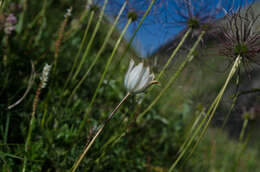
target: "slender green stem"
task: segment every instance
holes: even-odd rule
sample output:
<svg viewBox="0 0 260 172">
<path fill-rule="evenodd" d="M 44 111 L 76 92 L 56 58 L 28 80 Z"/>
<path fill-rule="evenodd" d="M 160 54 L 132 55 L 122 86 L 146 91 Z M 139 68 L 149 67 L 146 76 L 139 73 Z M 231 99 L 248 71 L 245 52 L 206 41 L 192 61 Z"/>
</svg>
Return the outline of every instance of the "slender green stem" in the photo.
<svg viewBox="0 0 260 172">
<path fill-rule="evenodd" d="M 234 63 L 232 68 L 227 79 L 226 80 L 226 81 L 219 94 L 217 98 L 217 100 L 212 111 L 208 113 L 210 114 L 210 116 L 199 137 L 195 145 L 190 153 L 189 158 L 195 150 L 198 145 L 200 142 L 203 136 L 204 136 L 207 129 L 212 119 L 219 104 L 227 87 L 228 84 L 237 70 L 241 61 L 241 57 L 239 56 L 238 56 Z"/>
<path fill-rule="evenodd" d="M 213 117 L 221 99 L 226 88 L 232 77 L 235 73 L 240 63 L 240 61 L 241 59 L 239 55 L 238 57 L 235 61 L 233 66 L 226 80 L 226 81 L 221 90 L 211 105 L 205 117 L 189 141 L 185 147 L 185 148 L 178 157 L 170 168 L 169 171 L 171 171 L 175 168 L 177 164 L 183 156 L 186 151 L 191 144 L 194 139 L 199 132 L 206 121 L 207 118 L 208 120 L 206 124 L 205 124 L 204 128 L 203 128 L 198 140 L 189 155 L 190 157 L 191 155 L 200 141 L 202 137 L 205 133 L 208 126 Z"/>
<path fill-rule="evenodd" d="M 107 118 L 103 123 L 95 135 L 86 145 L 83 152 L 82 153 L 79 157 L 77 161 L 74 164 L 70 171 L 73 172 L 75 172 L 82 160 L 88 151 L 95 141 L 102 131 L 106 125 L 112 118 L 119 108 L 127 99 L 130 95 L 130 93 L 127 93 L 127 94 L 120 102 Z"/>
<path fill-rule="evenodd" d="M 244 137 L 246 127 L 247 127 L 248 122 L 248 118 L 246 118 L 245 120 L 244 118 L 243 126 L 240 134 L 239 141 L 242 142 Z"/>
<path fill-rule="evenodd" d="M 75 58 L 74 59 L 73 65 L 70 72 L 68 77 L 65 83 L 63 90 L 65 90 L 68 84 L 71 79 L 73 72 L 74 71 L 78 61 L 80 55 L 83 47 L 85 43 L 87 36 L 87 34 L 88 32 L 93 19 L 94 13 L 94 11 L 91 11 L 87 26 L 84 33 L 83 38 L 81 42 L 80 47 Z"/>
<path fill-rule="evenodd" d="M 156 80 L 160 81 L 159 80 L 164 73 L 167 68 L 174 58 L 179 50 L 181 46 L 182 46 L 190 32 L 191 32 L 191 29 L 188 29 L 184 36 L 183 36 L 181 40 L 177 46 L 172 53 L 166 64 L 165 64 L 163 68 L 156 79 Z M 137 105 L 135 108 L 135 109 L 130 116 L 133 116 L 136 112 L 140 105 Z M 155 87 L 150 87 L 148 91 L 150 91 Z M 147 95 L 145 95 L 144 99 L 146 99 Z"/>
<path fill-rule="evenodd" d="M 152 0 L 151 3 L 150 3 L 148 8 L 142 18 L 137 27 L 130 40 L 126 48 L 125 52 L 122 57 L 124 57 L 127 52 L 127 51 L 130 47 L 138 31 L 143 23 L 145 19 L 149 13 L 155 1 L 156 0 Z"/>
<path fill-rule="evenodd" d="M 7 113 L 7 116 L 5 129 L 4 136 L 3 140 L 4 144 L 7 144 L 7 140 L 9 131 L 10 117 L 10 113 Z"/>
<path fill-rule="evenodd" d="M 119 39 L 118 39 L 110 56 L 108 60 L 107 61 L 105 68 L 100 80 L 96 89 L 90 103 L 88 107 L 88 109 L 84 116 L 84 118 L 81 123 L 80 125 L 79 132 L 82 130 L 85 124 L 85 122 L 91 110 L 93 104 L 100 88 L 102 84 L 108 70 L 110 65 L 117 50 L 121 41 L 127 30 L 129 26 L 132 22 L 132 19 L 129 19 L 122 32 L 120 35 Z"/>
<path fill-rule="evenodd" d="M 238 88 L 240 80 L 240 78 L 238 74 L 237 76 L 236 83 L 237 87 L 235 95 L 232 97 L 232 101 L 233 101 L 230 109 L 229 110 L 228 114 L 226 115 L 222 125 L 222 129 L 224 129 L 225 126 L 234 108 L 237 102 L 238 94 L 238 90 L 239 86 Z"/>
<path fill-rule="evenodd" d="M 25 145 L 25 154 L 24 159 L 22 172 L 26 172 L 27 160 L 28 162 L 27 156 L 29 155 L 27 155 L 29 148 L 30 142 L 31 144 L 30 140 L 31 142 L 31 137 L 34 125 L 35 120 L 35 116 L 33 115 L 31 118 L 29 128 L 27 137 Z"/>
<path fill-rule="evenodd" d="M 28 4 L 27 5 L 27 0 L 23 0 L 22 2 L 23 6 L 23 10 L 19 17 L 19 21 L 17 25 L 17 32 L 20 34 L 23 28 L 24 19 L 25 17 L 25 13 L 27 12 L 27 8 Z"/>
<path fill-rule="evenodd" d="M 142 117 L 153 107 L 165 92 L 169 89 L 172 84 L 180 74 L 184 68 L 185 68 L 188 63 L 192 61 L 194 56 L 193 55 L 194 52 L 202 38 L 205 33 L 205 31 L 202 31 L 197 40 L 193 46 L 190 50 L 186 58 L 182 63 L 175 73 L 174 74 L 169 80 L 167 84 L 165 86 L 159 93 L 148 107 L 138 116 L 137 121 L 139 124 L 140 122 Z"/>
<path fill-rule="evenodd" d="M 249 135 L 246 140 L 244 140 L 244 136 L 246 128 L 248 124 L 248 119 L 247 117 L 244 119 L 243 126 L 240 133 L 239 142 L 236 146 L 237 148 L 235 149 L 236 159 L 234 163 L 233 168 L 234 170 L 232 171 L 237 171 L 237 167 L 238 167 L 241 156 L 245 149 L 247 145 L 249 139 Z"/>
<path fill-rule="evenodd" d="M 192 30 L 190 27 L 186 32 L 184 36 L 183 36 L 181 40 L 177 46 L 174 50 L 167 62 L 164 66 L 160 73 L 159 74 L 157 78 L 158 81 L 164 73 L 167 68 L 172 61 L 176 55 L 180 48 L 183 44 L 188 36 Z"/>
<path fill-rule="evenodd" d="M 70 103 L 72 98 L 85 80 L 92 69 L 95 65 L 98 60 L 105 49 L 109 39 L 110 39 L 111 36 L 119 20 L 121 15 L 122 15 L 122 13 L 126 6 L 127 2 L 126 0 L 122 7 L 115 21 L 108 32 L 108 33 L 102 45 L 94 59 L 84 75 L 75 87 L 72 92 L 69 98 L 68 104 L 69 103 Z"/>
<path fill-rule="evenodd" d="M 205 114 L 204 110 L 202 110 L 197 118 L 194 122 L 191 128 L 186 136 L 186 138 L 184 142 L 181 146 L 179 152 L 179 153 L 182 152 L 186 144 L 188 143 L 189 139 L 192 135 L 194 131 L 197 127 L 199 123 L 199 122 L 203 116 L 204 112 Z"/>
<path fill-rule="evenodd" d="M 104 4 L 102 8 L 102 10 L 98 18 L 98 20 L 95 28 L 93 32 L 90 40 L 85 51 L 81 60 L 77 68 L 77 69 L 72 78 L 72 81 L 76 81 L 75 80 L 81 69 L 86 59 L 86 58 L 88 55 L 93 43 L 95 37 L 99 28 L 104 15 L 104 13 L 108 0 L 105 0 Z"/>
<path fill-rule="evenodd" d="M 145 19 L 149 13 L 151 9 L 155 2 L 155 0 L 152 0 L 147 9 L 145 12 L 145 13 L 142 18 L 138 24 L 138 25 L 130 39 L 123 53 L 123 54 L 120 59 L 119 64 L 118 62 L 117 66 L 120 66 L 122 58 L 123 60 L 126 55 L 136 35 L 138 31 L 142 25 Z"/>
</svg>

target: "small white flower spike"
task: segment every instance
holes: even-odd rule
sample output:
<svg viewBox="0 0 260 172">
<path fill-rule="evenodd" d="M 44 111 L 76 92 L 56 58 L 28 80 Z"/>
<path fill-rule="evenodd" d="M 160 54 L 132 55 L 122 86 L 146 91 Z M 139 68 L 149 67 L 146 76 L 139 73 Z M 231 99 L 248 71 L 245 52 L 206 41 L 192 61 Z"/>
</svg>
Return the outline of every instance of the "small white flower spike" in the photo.
<svg viewBox="0 0 260 172">
<path fill-rule="evenodd" d="M 147 88 L 153 84 L 155 84 L 159 82 L 155 80 L 154 79 L 154 75 L 152 72 L 150 75 L 150 69 L 149 67 L 145 67 L 143 63 L 140 63 L 136 66 L 134 66 L 134 61 L 131 59 L 129 67 L 127 72 L 125 76 L 124 84 L 126 88 L 126 90 L 130 93 L 136 94 L 139 93 L 144 92 Z"/>
<path fill-rule="evenodd" d="M 51 69 L 51 65 L 45 64 L 44 68 L 43 69 L 42 74 L 40 78 L 40 79 L 42 83 L 42 84 L 41 88 L 45 88 L 47 84 L 48 79 L 48 75 L 49 75 Z"/>
<path fill-rule="evenodd" d="M 65 18 L 70 17 L 72 12 L 72 8 L 68 8 L 67 11 L 64 16 Z"/>
</svg>

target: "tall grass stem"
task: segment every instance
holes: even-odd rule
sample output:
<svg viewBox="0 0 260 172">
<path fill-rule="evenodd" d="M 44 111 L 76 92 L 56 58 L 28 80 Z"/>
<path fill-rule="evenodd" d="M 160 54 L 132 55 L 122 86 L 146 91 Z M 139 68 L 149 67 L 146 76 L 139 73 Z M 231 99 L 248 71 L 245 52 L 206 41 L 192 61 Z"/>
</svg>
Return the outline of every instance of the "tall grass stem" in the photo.
<svg viewBox="0 0 260 172">
<path fill-rule="evenodd" d="M 96 25 L 89 42 L 86 49 L 80 62 L 72 78 L 72 82 L 73 82 L 77 79 L 76 78 L 80 71 L 86 59 L 86 58 L 88 55 L 93 43 L 98 30 L 102 21 L 104 14 L 105 9 L 108 2 L 108 0 L 105 0 L 105 1 L 99 16 L 98 15 L 98 20 Z"/>
<path fill-rule="evenodd" d="M 130 39 L 123 53 L 123 54 L 120 59 L 117 65 L 118 66 L 120 66 L 122 60 L 122 58 L 123 60 L 126 55 L 130 47 L 131 46 L 134 39 L 138 31 L 142 25 L 145 19 L 149 13 L 155 2 L 155 0 L 152 0 L 147 9 L 145 12 L 145 13 L 138 24 L 138 25 Z"/>
<path fill-rule="evenodd" d="M 69 83 L 71 79 L 73 72 L 74 71 L 78 61 L 80 55 L 86 40 L 88 32 L 92 22 L 94 14 L 95 14 L 94 11 L 91 11 L 90 15 L 86 28 L 84 32 L 83 38 L 81 42 L 80 47 L 75 58 L 74 59 L 72 67 L 68 77 L 64 85 L 63 90 L 65 90 Z"/>
<path fill-rule="evenodd" d="M 118 22 L 120 17 L 122 14 L 122 13 L 126 6 L 127 2 L 126 0 L 122 7 L 115 21 L 108 32 L 108 33 L 102 45 L 94 59 L 84 75 L 75 87 L 72 92 L 69 98 L 69 103 L 70 103 L 72 98 L 85 80 L 92 69 L 95 65 L 98 60 L 105 49 L 108 42 Z"/>
<path fill-rule="evenodd" d="M 187 150 L 190 145 L 201 129 L 206 121 L 208 118 L 208 120 L 203 129 L 198 139 L 198 140 L 189 155 L 190 157 L 191 155 L 197 146 L 200 141 L 202 137 L 205 133 L 208 126 L 213 117 L 218 106 L 226 88 L 231 79 L 235 73 L 240 63 L 242 57 L 238 56 L 235 61 L 227 78 L 222 88 L 217 96 L 211 105 L 205 117 L 198 127 L 189 141 L 185 147 L 185 148 L 178 157 L 172 165 L 169 170 L 169 172 L 173 170 L 176 166 Z"/>
<path fill-rule="evenodd" d="M 102 84 L 108 70 L 110 65 L 117 50 L 120 44 L 122 39 L 126 32 L 129 26 L 132 22 L 132 21 L 131 17 L 126 24 L 121 34 L 120 35 L 119 39 L 118 39 L 110 56 L 108 60 L 107 61 L 105 68 L 99 82 L 97 87 L 92 98 L 87 110 L 87 111 L 84 116 L 84 118 L 81 123 L 80 126 L 79 131 L 80 133 L 83 128 L 85 124 L 87 118 L 90 112 L 91 112 L 92 106 L 94 102 L 100 88 Z"/>
<path fill-rule="evenodd" d="M 159 74 L 157 78 L 158 81 L 164 73 L 167 68 L 172 61 L 176 55 L 180 48 L 183 44 L 188 36 L 192 30 L 190 27 L 186 32 L 184 36 L 183 36 L 181 40 L 177 46 L 174 50 L 173 52 L 167 61 L 163 68 Z"/>
<path fill-rule="evenodd" d="M 191 49 L 190 50 L 185 60 L 184 60 L 180 66 L 174 74 L 169 80 L 165 86 L 159 93 L 146 109 L 137 117 L 137 123 L 140 123 L 141 120 L 144 115 L 156 104 L 161 97 L 170 87 L 183 70 L 185 68 L 188 63 L 192 61 L 194 56 L 193 54 L 197 47 L 199 43 L 202 39 L 204 34 L 205 34 L 205 31 L 202 31 L 198 38 Z"/>
</svg>

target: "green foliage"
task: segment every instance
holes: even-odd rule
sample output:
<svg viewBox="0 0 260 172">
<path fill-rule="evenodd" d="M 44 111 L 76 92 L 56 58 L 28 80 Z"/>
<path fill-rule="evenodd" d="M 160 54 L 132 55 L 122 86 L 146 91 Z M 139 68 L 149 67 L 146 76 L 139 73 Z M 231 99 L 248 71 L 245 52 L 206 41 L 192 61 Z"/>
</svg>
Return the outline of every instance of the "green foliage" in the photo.
<svg viewBox="0 0 260 172">
<path fill-rule="evenodd" d="M 83 9 L 81 4 L 71 0 L 61 1 L 43 0 L 45 1 L 15 1 L 18 3 L 27 2 L 27 10 L 16 14 L 18 21 L 17 30 L 9 35 L 0 30 L 1 45 L 0 50 L 0 134 L 0 171 L 22 171 L 25 159 L 27 158 L 26 171 L 64 171 L 69 170 L 82 152 L 88 140 L 92 138 L 100 125 L 125 95 L 126 91 L 123 87 L 124 74 L 127 69 L 129 59 L 126 56 L 138 56 L 132 48 L 128 51 L 125 58 L 121 59 L 128 42 L 123 39 L 109 68 L 106 77 L 98 91 L 98 95 L 81 131 L 79 127 L 88 109 L 92 96 L 96 89 L 108 59 L 111 54 L 120 35 L 119 31 L 113 32 L 111 39 L 90 74 L 73 97 L 71 104 L 66 103 L 76 83 L 70 82 L 67 88 L 63 88 L 81 43 L 90 14 Z M 183 143 L 188 136 L 197 115 L 205 107 L 197 108 L 197 101 L 177 89 L 167 91 L 168 96 L 164 96 L 144 117 L 142 123 L 136 123 L 136 119 L 143 110 L 148 107 L 160 90 L 161 86 L 157 87 L 144 98 L 144 94 L 130 97 L 122 106 L 101 134 L 79 166 L 78 171 L 166 171 L 176 158 Z M 232 146 L 238 144 L 230 141 L 226 136 L 221 135 L 219 131 L 210 131 L 210 135 L 203 141 L 190 159 L 184 160 L 178 166 L 179 171 L 230 171 L 234 159 Z M 75 81 L 80 80 L 99 51 L 111 25 L 108 19 L 104 17 L 89 53 Z M 55 71 L 51 71 L 46 88 L 41 88 L 35 114 L 35 120 L 31 121 L 33 108 L 42 70 L 46 63 L 53 64 L 56 51 L 58 54 L 58 63 Z M 257 152 L 250 150 L 241 156 L 245 170 L 252 171 L 259 168 L 257 164 Z M 97 6 L 93 6 L 95 14 L 83 49 L 84 51 L 95 28 L 99 13 Z M 64 14 L 69 6 L 73 6 L 72 16 L 65 22 Z M 24 149 L 30 126 L 32 130 L 28 152 Z M 10 2 L 6 1 L 5 7 L 0 15 L 9 13 Z M 30 85 L 30 79 L 35 71 L 35 81 Z M 133 13 L 127 17 L 135 19 L 139 17 Z M 9 108 L 8 107 L 17 102 L 16 106 Z M 64 32 L 60 31 L 64 25 Z M 80 52 L 81 58 L 84 52 Z M 29 93 L 25 92 L 29 87 Z M 133 112 L 137 106 L 137 112 Z M 191 22 L 192 26 L 197 23 Z M 167 82 L 162 80 L 162 84 Z"/>
</svg>

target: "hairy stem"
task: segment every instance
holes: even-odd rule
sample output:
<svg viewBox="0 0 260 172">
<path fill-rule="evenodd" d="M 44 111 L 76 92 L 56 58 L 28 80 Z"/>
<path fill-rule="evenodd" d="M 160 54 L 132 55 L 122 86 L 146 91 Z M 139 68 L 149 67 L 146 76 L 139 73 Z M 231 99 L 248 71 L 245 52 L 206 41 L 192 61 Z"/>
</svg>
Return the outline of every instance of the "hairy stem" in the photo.
<svg viewBox="0 0 260 172">
<path fill-rule="evenodd" d="M 119 108 L 127 99 L 130 95 L 130 93 L 127 93 L 127 94 L 120 102 L 116 107 L 106 119 L 102 124 L 98 131 L 97 131 L 95 135 L 86 145 L 82 153 L 74 164 L 70 171 L 73 172 L 75 172 L 79 165 L 82 160 L 90 148 L 93 144 L 104 128 L 107 124 L 112 118 Z"/>
</svg>

